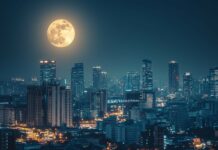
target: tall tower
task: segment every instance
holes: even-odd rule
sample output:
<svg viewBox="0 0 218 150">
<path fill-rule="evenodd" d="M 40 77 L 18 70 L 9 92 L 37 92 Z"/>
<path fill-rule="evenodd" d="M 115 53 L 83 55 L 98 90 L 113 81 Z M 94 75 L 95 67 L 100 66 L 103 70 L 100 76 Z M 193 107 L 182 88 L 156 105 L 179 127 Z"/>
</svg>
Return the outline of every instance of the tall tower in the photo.
<svg viewBox="0 0 218 150">
<path fill-rule="evenodd" d="M 40 84 L 46 83 L 50 83 L 56 80 L 56 61 L 52 60 L 41 60 L 40 63 Z"/>
<path fill-rule="evenodd" d="M 28 111 L 27 118 L 27 122 L 28 126 L 33 127 L 43 127 L 47 126 L 52 127 L 59 127 L 63 125 L 65 125 L 68 127 L 72 127 L 72 102 L 71 93 L 70 89 L 67 89 L 57 84 L 49 84 L 45 86 L 29 86 L 27 92 L 27 107 Z"/>
<path fill-rule="evenodd" d="M 103 117 L 106 112 L 107 114 L 107 95 L 106 90 L 102 89 L 103 90 L 98 90 L 91 93 L 90 106 L 91 115 L 93 118 L 98 117 Z"/>
<path fill-rule="evenodd" d="M 205 76 L 207 77 L 202 77 L 204 78 L 200 79 L 200 91 L 199 91 L 201 95 L 205 95 L 209 96 L 210 92 L 210 83 L 209 76 Z"/>
<path fill-rule="evenodd" d="M 101 71 L 100 84 L 100 89 L 107 89 L 107 88 L 108 84 L 107 86 L 108 82 L 107 72 L 103 71 Z"/>
<path fill-rule="evenodd" d="M 142 67 L 142 89 L 145 90 L 149 91 L 153 90 L 153 77 L 152 66 L 152 62 L 149 60 L 145 59 L 141 62 L 143 62 Z"/>
<path fill-rule="evenodd" d="M 65 126 L 70 127 L 72 126 L 72 103 L 71 94 L 70 90 L 58 85 L 49 85 L 47 88 L 47 94 L 46 92 L 48 104 L 48 110 L 47 115 L 48 121 L 48 125 L 52 127 L 59 127 L 63 125 L 67 125 Z"/>
<path fill-rule="evenodd" d="M 183 93 L 186 99 L 189 99 L 192 94 L 193 90 L 192 92 L 193 88 L 193 80 L 192 76 L 190 72 L 185 72 L 183 76 Z"/>
<path fill-rule="evenodd" d="M 71 74 L 71 87 L 73 98 L 77 98 L 81 96 L 83 94 L 84 90 L 84 67 L 83 63 L 75 63 L 74 67 L 72 67 Z"/>
<path fill-rule="evenodd" d="M 61 114 L 60 116 L 61 120 L 60 118 L 61 122 L 61 125 L 66 125 L 68 127 L 72 127 L 72 103 L 71 90 L 66 88 L 67 87 L 60 87 L 60 106 L 61 112 L 60 110 Z"/>
<path fill-rule="evenodd" d="M 101 74 L 102 70 L 100 66 L 94 66 L 93 69 L 93 87 L 96 91 L 97 90 L 101 88 Z"/>
<path fill-rule="evenodd" d="M 128 91 L 139 91 L 140 87 L 140 76 L 138 72 L 127 72 L 126 79 L 125 90 Z"/>
<path fill-rule="evenodd" d="M 43 88 L 40 86 L 36 86 L 37 85 L 33 86 L 29 86 L 27 89 L 27 125 L 31 127 L 41 127 L 45 125 L 46 123 L 44 119 L 45 115 L 44 110 L 45 112 L 43 105 Z"/>
<path fill-rule="evenodd" d="M 173 61 L 170 61 L 168 65 L 169 67 L 169 91 L 170 93 L 174 93 L 178 91 L 179 87 L 179 65 L 176 61 L 172 60 Z"/>
<path fill-rule="evenodd" d="M 213 67 L 215 68 L 211 68 L 209 71 L 209 82 L 210 96 L 213 97 L 218 98 L 218 67 Z"/>
</svg>

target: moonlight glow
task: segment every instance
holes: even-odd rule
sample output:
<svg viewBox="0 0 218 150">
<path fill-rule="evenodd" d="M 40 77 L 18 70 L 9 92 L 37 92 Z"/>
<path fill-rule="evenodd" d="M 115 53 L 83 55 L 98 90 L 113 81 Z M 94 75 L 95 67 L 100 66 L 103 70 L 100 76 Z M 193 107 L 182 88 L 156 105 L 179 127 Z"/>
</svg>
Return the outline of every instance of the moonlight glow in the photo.
<svg viewBox="0 0 218 150">
<path fill-rule="evenodd" d="M 54 21 L 53 21 L 49 26 L 47 30 L 47 36 L 49 41 L 53 46 L 61 48 L 68 46 L 72 43 L 75 37 L 75 30 L 73 26 L 68 20 L 63 19 L 59 19 Z"/>
</svg>

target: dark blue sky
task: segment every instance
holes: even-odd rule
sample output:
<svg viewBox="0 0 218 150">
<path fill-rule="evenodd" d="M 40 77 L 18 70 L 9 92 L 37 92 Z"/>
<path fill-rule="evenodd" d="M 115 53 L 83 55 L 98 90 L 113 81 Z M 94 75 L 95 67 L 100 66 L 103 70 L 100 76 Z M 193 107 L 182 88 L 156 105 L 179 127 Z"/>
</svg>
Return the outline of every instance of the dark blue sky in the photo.
<svg viewBox="0 0 218 150">
<path fill-rule="evenodd" d="M 138 0 L 58 0 L 30 0 L 15 0 L 13 1 L 7 0 L 0 2 L 0 16 L 1 20 L 0 27 L 0 42 L 0 69 L 1 67 L 0 79 L 7 79 L 11 77 L 18 76 L 28 78 L 32 76 L 39 75 L 39 67 L 38 63 L 40 59 L 57 59 L 57 75 L 66 78 L 70 78 L 70 70 L 74 62 L 84 62 L 86 70 L 86 79 L 91 80 L 91 67 L 94 65 L 100 65 L 107 71 L 110 76 L 120 77 L 128 71 L 140 71 L 141 63 L 142 59 L 147 58 L 152 60 L 155 80 L 167 81 L 168 66 L 167 64 L 169 60 L 174 59 L 180 63 L 180 73 L 187 71 L 191 71 L 195 77 L 206 76 L 209 68 L 218 65 L 218 1 L 214 0 Z M 76 30 L 76 40 L 70 47 L 63 49 L 58 49 L 49 44 L 45 33 L 50 22 L 57 18 L 63 18 L 71 20 Z"/>
</svg>

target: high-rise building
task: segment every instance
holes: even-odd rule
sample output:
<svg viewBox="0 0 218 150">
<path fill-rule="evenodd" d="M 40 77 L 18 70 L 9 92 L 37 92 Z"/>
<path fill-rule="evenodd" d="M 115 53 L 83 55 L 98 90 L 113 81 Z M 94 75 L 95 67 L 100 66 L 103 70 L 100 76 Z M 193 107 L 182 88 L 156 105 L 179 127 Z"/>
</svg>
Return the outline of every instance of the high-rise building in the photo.
<svg viewBox="0 0 218 150">
<path fill-rule="evenodd" d="M 107 72 L 101 70 L 103 69 L 99 66 L 94 66 L 93 69 L 93 88 L 96 90 L 103 89 L 107 89 Z"/>
<path fill-rule="evenodd" d="M 125 90 L 128 91 L 139 91 L 140 87 L 140 76 L 138 72 L 128 72 L 126 76 Z"/>
<path fill-rule="evenodd" d="M 143 147 L 143 148 L 150 149 L 164 149 L 164 127 L 159 126 L 158 124 L 153 124 L 155 125 L 151 125 L 147 127 L 146 128 L 144 132 L 141 132 L 141 135 L 139 141 L 139 145 Z"/>
<path fill-rule="evenodd" d="M 11 81 L 0 81 L 0 95 L 18 95 L 22 97 L 22 96 L 26 96 L 26 84 L 24 80 L 25 79 L 19 78 L 12 78 Z"/>
<path fill-rule="evenodd" d="M 74 99 L 79 97 L 83 94 L 84 90 L 84 67 L 83 63 L 75 63 L 74 67 L 72 67 L 71 74 L 71 86 L 72 94 Z"/>
<path fill-rule="evenodd" d="M 22 124 L 26 123 L 27 117 L 27 109 L 26 104 L 18 104 L 20 105 L 16 105 L 15 108 L 15 120 L 18 124 Z"/>
<path fill-rule="evenodd" d="M 200 83 L 199 87 L 200 85 L 199 89 L 199 93 L 202 95 L 207 95 L 208 96 L 210 92 L 210 90 L 209 86 L 210 88 L 209 83 L 209 77 L 207 77 L 209 76 L 205 77 L 201 79 L 200 79 L 199 83 L 200 81 L 199 85 Z"/>
<path fill-rule="evenodd" d="M 93 69 L 93 88 L 96 89 L 100 89 L 101 78 L 101 74 L 102 70 L 100 66 L 94 66 Z"/>
<path fill-rule="evenodd" d="M 87 88 L 84 92 L 84 93 L 80 100 L 80 107 L 81 105 L 80 110 L 80 117 L 85 120 L 88 119 L 90 119 L 90 105 L 91 97 L 93 90 L 92 88 Z M 74 110 L 73 108 L 73 112 L 74 114 Z"/>
<path fill-rule="evenodd" d="M 47 87 L 47 91 L 46 93 L 48 106 L 47 107 L 47 116 L 48 126 L 55 127 L 65 126 L 70 127 L 72 126 L 72 104 L 71 93 L 70 89 L 65 89 L 67 88 L 57 85 L 50 85 Z"/>
<path fill-rule="evenodd" d="M 97 90 L 99 91 L 95 91 L 91 93 L 90 106 L 91 116 L 95 118 L 96 117 L 103 117 L 106 112 L 107 114 L 107 95 L 106 90 Z"/>
<path fill-rule="evenodd" d="M 152 62 L 149 60 L 145 59 L 143 60 L 142 69 L 142 89 L 145 90 L 153 90 L 153 77 L 152 66 Z"/>
<path fill-rule="evenodd" d="M 40 86 L 36 86 L 37 85 L 33 86 L 28 86 L 27 91 L 27 125 L 31 127 L 40 127 L 44 126 L 46 122 L 44 122 L 45 120 L 44 121 L 45 114 L 43 108 L 43 88 Z"/>
<path fill-rule="evenodd" d="M 213 67 L 215 68 L 211 68 L 209 71 L 209 81 L 210 95 L 211 97 L 218 98 L 218 67 Z"/>
<path fill-rule="evenodd" d="M 74 123 L 76 123 L 80 117 L 81 111 L 80 107 L 81 105 L 81 97 L 83 96 L 84 92 L 84 67 L 83 63 L 75 63 L 74 66 L 71 71 L 71 85 L 72 101 L 73 117 Z"/>
<path fill-rule="evenodd" d="M 106 138 L 110 139 L 117 142 L 121 142 L 127 144 L 139 143 L 138 142 L 139 138 L 141 130 L 142 130 L 141 125 L 139 123 L 131 121 L 128 121 L 124 123 L 117 123 L 112 121 L 112 119 L 109 123 L 108 120 L 103 120 L 103 124 L 105 124 L 105 125 L 104 129 Z"/>
<path fill-rule="evenodd" d="M 190 72 L 185 72 L 183 76 L 183 93 L 185 98 L 188 99 L 189 99 L 192 94 L 193 90 L 192 92 L 193 88 L 193 80 L 192 76 Z"/>
<path fill-rule="evenodd" d="M 64 126 L 71 127 L 72 125 L 72 100 L 71 93 L 70 89 L 67 89 L 63 86 L 61 86 L 57 84 L 47 84 L 49 85 L 33 86 L 29 86 L 27 92 L 27 122 L 28 126 L 33 127 L 46 127 L 44 126 L 53 127 L 57 127 Z"/>
<path fill-rule="evenodd" d="M 73 67 L 72 66 L 71 75 L 71 85 L 72 101 L 72 109 L 74 110 L 73 113 L 73 118 L 75 124 L 76 120 L 80 117 L 81 109 L 80 110 L 81 103 L 81 97 L 83 96 L 84 92 L 84 64 L 82 63 L 75 63 Z"/>
<path fill-rule="evenodd" d="M 197 80 L 192 77 L 192 95 L 196 96 L 197 95 L 201 94 L 200 91 L 200 80 Z"/>
<path fill-rule="evenodd" d="M 126 122 L 125 127 L 125 143 L 128 144 L 138 143 L 139 138 L 140 134 L 140 131 L 141 129 L 137 123 L 132 123 L 132 122 L 130 123 Z"/>
<path fill-rule="evenodd" d="M 14 130 L 6 128 L 1 128 L 0 131 L 0 150 L 15 150 L 16 148 L 16 134 Z"/>
<path fill-rule="evenodd" d="M 60 113 L 61 111 L 61 125 L 64 125 L 68 127 L 72 127 L 72 103 L 71 90 L 66 88 L 67 87 L 61 87 L 60 90 L 60 94 L 61 108 Z"/>
<path fill-rule="evenodd" d="M 189 127 L 188 120 L 188 106 L 186 101 L 181 99 L 175 99 L 174 101 L 170 101 L 167 105 L 166 110 L 167 110 L 168 118 L 171 124 L 174 125 L 176 131 L 183 130 L 187 129 Z"/>
<path fill-rule="evenodd" d="M 107 72 L 103 71 L 101 72 L 100 85 L 100 89 L 107 89 L 108 87 L 108 81 Z"/>
<path fill-rule="evenodd" d="M 47 91 L 46 93 L 47 97 L 47 101 L 48 105 L 47 112 L 48 126 L 55 127 L 62 125 L 60 123 L 60 110 L 61 106 L 60 99 L 60 87 L 57 85 L 51 85 L 47 87 Z"/>
<path fill-rule="evenodd" d="M 10 104 L 6 104 L 2 103 L 4 104 L 0 104 L 0 124 L 3 125 L 10 125 L 15 123 L 15 111 L 14 107 Z"/>
<path fill-rule="evenodd" d="M 168 65 L 169 65 L 169 91 L 170 93 L 174 93 L 178 91 L 179 87 L 179 65 L 176 61 L 172 60 L 173 61 L 170 61 Z"/>
<path fill-rule="evenodd" d="M 40 63 L 40 82 L 41 84 L 46 83 L 50 83 L 56 80 L 56 61 L 52 60 L 41 60 Z"/>
</svg>

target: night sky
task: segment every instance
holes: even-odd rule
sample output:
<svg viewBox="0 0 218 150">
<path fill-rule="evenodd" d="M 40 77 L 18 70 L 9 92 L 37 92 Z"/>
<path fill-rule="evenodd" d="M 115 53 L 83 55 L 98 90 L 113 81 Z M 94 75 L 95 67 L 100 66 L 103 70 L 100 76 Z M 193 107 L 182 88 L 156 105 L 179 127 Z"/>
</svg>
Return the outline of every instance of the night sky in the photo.
<svg viewBox="0 0 218 150">
<path fill-rule="evenodd" d="M 1 0 L 0 5 L 0 16 L 1 20 L 0 25 L 0 69 L 0 79 L 5 80 L 16 76 L 30 79 L 30 77 L 39 75 L 39 59 L 55 59 L 57 62 L 57 76 L 70 79 L 70 71 L 73 63 L 80 62 L 85 62 L 86 80 L 91 80 L 91 67 L 94 65 L 101 65 L 106 72 L 112 77 L 121 77 L 128 71 L 141 71 L 142 58 L 152 59 L 153 65 L 154 79 L 163 82 L 167 82 L 168 65 L 168 61 L 174 59 L 180 63 L 180 75 L 187 71 L 191 71 L 196 78 L 206 76 L 210 67 L 218 66 L 218 0 L 68 0 L 46 0 L 16 0 L 12 1 L 8 0 Z M 59 49 L 52 46 L 47 40 L 46 31 L 49 24 L 57 18 L 63 18 L 71 21 L 75 28 L 76 32 L 76 39 L 72 45 L 63 49 Z"/>
</svg>

